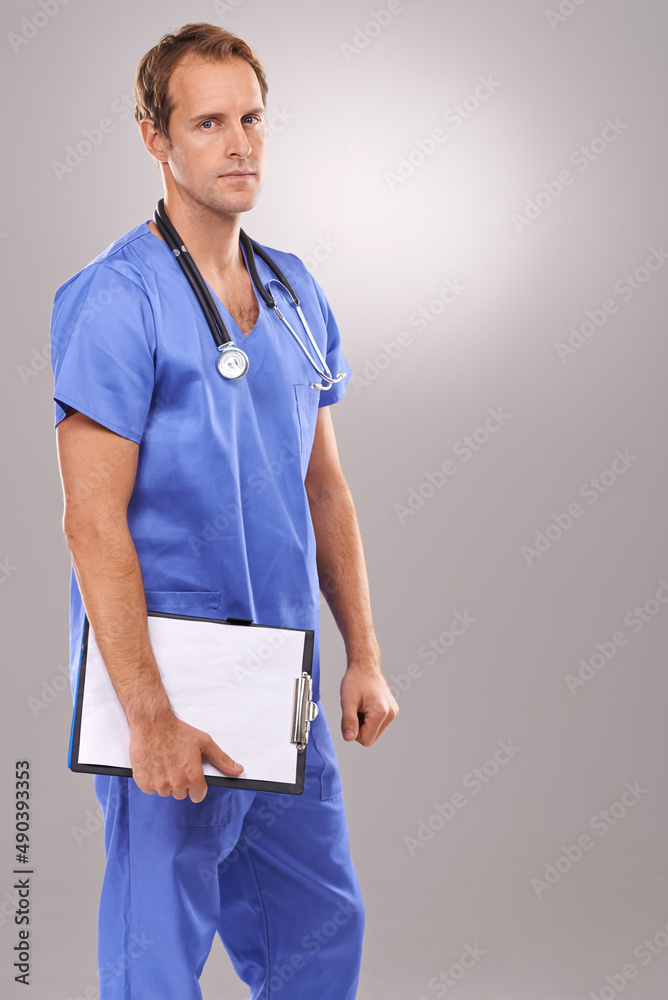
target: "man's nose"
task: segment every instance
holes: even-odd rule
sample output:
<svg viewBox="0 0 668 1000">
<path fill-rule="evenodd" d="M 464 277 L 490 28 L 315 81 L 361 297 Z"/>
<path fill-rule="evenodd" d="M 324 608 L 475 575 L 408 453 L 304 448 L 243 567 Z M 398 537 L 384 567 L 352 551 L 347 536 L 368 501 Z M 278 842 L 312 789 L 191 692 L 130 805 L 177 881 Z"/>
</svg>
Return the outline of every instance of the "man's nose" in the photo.
<svg viewBox="0 0 668 1000">
<path fill-rule="evenodd" d="M 227 151 L 228 155 L 236 155 L 241 158 L 245 158 L 249 156 L 252 150 L 251 146 L 243 126 L 233 126 L 227 136 Z"/>
</svg>

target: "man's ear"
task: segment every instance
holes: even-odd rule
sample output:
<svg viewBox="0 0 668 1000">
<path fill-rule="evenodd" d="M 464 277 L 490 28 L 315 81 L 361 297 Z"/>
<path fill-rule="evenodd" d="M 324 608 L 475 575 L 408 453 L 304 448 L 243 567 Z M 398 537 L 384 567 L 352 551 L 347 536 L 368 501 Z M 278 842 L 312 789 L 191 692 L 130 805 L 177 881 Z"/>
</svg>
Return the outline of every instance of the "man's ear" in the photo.
<svg viewBox="0 0 668 1000">
<path fill-rule="evenodd" d="M 146 117 L 141 120 L 138 125 L 143 141 L 148 152 L 157 162 L 167 162 L 167 156 L 168 142 L 166 136 L 157 130 L 153 119 Z"/>
</svg>

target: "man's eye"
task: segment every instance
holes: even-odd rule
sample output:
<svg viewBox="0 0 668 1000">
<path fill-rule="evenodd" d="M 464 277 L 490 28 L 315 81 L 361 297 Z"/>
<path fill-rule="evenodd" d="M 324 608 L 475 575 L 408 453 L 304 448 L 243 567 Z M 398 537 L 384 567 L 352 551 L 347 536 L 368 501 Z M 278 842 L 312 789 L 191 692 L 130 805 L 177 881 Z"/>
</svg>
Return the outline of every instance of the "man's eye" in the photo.
<svg viewBox="0 0 668 1000">
<path fill-rule="evenodd" d="M 243 121 L 250 121 L 255 123 L 259 123 L 260 121 L 259 116 L 249 115 L 244 117 Z"/>
<path fill-rule="evenodd" d="M 214 123 L 210 120 L 207 120 L 201 123 L 201 125 L 202 127 L 211 125 Z"/>
</svg>

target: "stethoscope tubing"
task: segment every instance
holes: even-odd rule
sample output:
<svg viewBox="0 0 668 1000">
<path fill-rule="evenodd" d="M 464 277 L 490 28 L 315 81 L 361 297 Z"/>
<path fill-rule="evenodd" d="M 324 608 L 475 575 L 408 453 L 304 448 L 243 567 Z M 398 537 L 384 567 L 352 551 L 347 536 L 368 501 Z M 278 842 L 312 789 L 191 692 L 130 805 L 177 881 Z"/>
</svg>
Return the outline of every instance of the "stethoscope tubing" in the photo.
<svg viewBox="0 0 668 1000">
<path fill-rule="evenodd" d="M 164 210 L 164 199 L 160 199 L 154 214 L 154 222 L 171 250 L 189 282 L 202 310 L 216 345 L 220 349 L 224 346 L 233 342 L 212 299 L 211 294 L 198 269 L 192 257 L 188 252 Z"/>
<path fill-rule="evenodd" d="M 240 229 L 240 239 L 244 247 L 252 281 L 265 304 L 272 309 L 292 334 L 311 365 L 327 385 L 312 383 L 312 388 L 321 390 L 328 389 L 345 377 L 345 372 L 338 373 L 337 377 L 332 376 L 328 366 L 311 332 L 296 294 L 289 281 L 264 249 L 247 235 L 244 231 Z M 189 283 L 199 303 L 219 352 L 234 347 L 234 343 L 224 323 L 207 285 L 194 261 L 168 217 L 164 207 L 164 199 L 159 199 L 154 214 L 154 222 L 177 261 Z M 270 281 L 276 281 L 284 287 L 291 297 L 305 331 L 325 371 L 320 369 L 296 332 L 281 311 L 273 295 L 260 279 L 255 260 L 255 254 L 262 258 L 275 275 Z M 235 348 L 236 353 L 246 359 L 247 369 L 247 357 L 239 348 Z M 224 370 L 219 365 L 218 369 L 222 375 Z"/>
</svg>

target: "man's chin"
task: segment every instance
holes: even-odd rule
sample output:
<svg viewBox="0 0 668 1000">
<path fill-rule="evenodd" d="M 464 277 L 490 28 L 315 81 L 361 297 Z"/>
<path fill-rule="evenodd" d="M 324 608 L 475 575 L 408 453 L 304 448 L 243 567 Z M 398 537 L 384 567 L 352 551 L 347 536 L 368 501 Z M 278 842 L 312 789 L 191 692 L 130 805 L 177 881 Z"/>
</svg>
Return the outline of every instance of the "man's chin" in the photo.
<svg viewBox="0 0 668 1000">
<path fill-rule="evenodd" d="M 228 197 L 222 198 L 214 198 L 211 200 L 210 207 L 221 214 L 232 215 L 240 214 L 250 211 L 258 201 L 259 191 L 249 192 L 242 197 L 240 196 L 232 198 Z"/>
</svg>

